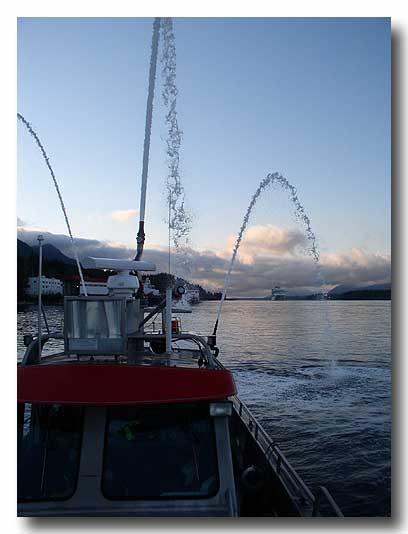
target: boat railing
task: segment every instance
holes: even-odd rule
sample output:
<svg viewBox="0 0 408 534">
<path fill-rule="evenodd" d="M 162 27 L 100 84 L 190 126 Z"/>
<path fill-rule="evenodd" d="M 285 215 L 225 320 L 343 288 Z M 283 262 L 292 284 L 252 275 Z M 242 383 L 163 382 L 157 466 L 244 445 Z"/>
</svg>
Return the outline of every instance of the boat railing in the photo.
<svg viewBox="0 0 408 534">
<path fill-rule="evenodd" d="M 279 478 L 284 487 L 298 507 L 302 515 L 307 516 L 319 516 L 322 498 L 325 498 L 336 516 L 343 517 L 343 514 L 326 487 L 320 485 L 315 497 L 312 492 L 291 465 L 277 444 L 266 432 L 262 426 L 256 419 L 244 402 L 237 397 L 233 397 L 233 405 L 240 418 L 251 433 Z"/>
<path fill-rule="evenodd" d="M 51 339 L 56 339 L 63 340 L 64 338 L 62 333 L 55 332 L 41 335 L 41 346 L 40 353 L 38 348 L 39 340 L 39 336 L 33 336 L 29 335 L 25 336 L 24 342 L 26 346 L 26 349 L 20 365 L 24 366 L 39 363 L 39 359 L 45 344 Z"/>
<path fill-rule="evenodd" d="M 320 516 L 320 507 L 322 500 L 323 496 L 327 501 L 335 513 L 339 517 L 344 517 L 344 516 L 339 507 L 332 496 L 328 490 L 325 486 L 319 486 L 316 494 L 313 509 L 313 516 Z"/>
<path fill-rule="evenodd" d="M 219 366 L 205 338 L 197 334 L 180 332 L 178 333 L 172 334 L 172 343 L 175 344 L 174 350 L 171 354 L 176 355 L 183 352 L 201 354 L 205 359 L 207 363 L 207 367 L 210 368 L 217 369 Z M 165 334 L 157 333 L 146 332 L 142 333 L 137 333 L 129 334 L 127 338 L 143 339 L 143 341 L 150 342 L 157 340 L 165 341 L 166 337 Z M 185 349 L 176 346 L 178 342 L 183 342 L 183 341 L 192 343 L 196 347 L 197 347 L 195 351 L 191 349 Z"/>
<path fill-rule="evenodd" d="M 140 358 L 140 362 L 146 361 L 152 365 L 157 363 L 162 365 L 166 363 L 171 365 L 196 364 L 204 365 L 208 368 L 213 369 L 219 368 L 218 363 L 204 337 L 191 333 L 180 333 L 172 335 L 172 339 L 174 346 L 171 354 L 156 354 L 153 352 L 146 352 Z M 45 345 L 49 340 L 54 339 L 64 340 L 64 334 L 56 332 L 55 333 L 43 334 L 41 337 L 41 349 L 38 348 L 38 336 L 25 336 L 25 341 L 26 349 L 20 365 L 25 366 L 40 363 L 39 359 Z M 129 334 L 126 339 L 138 338 L 149 343 L 156 340 L 165 341 L 165 334 L 153 334 L 148 333 Z M 192 343 L 195 348 L 180 347 L 176 344 L 183 341 Z M 64 354 L 59 352 L 52 356 Z M 126 352 L 122 355 L 126 358 Z M 106 356 L 106 353 L 99 356 Z M 42 362 L 44 357 L 40 357 Z M 86 353 L 85 357 L 90 356 Z M 200 356 L 202 360 L 200 364 Z"/>
</svg>

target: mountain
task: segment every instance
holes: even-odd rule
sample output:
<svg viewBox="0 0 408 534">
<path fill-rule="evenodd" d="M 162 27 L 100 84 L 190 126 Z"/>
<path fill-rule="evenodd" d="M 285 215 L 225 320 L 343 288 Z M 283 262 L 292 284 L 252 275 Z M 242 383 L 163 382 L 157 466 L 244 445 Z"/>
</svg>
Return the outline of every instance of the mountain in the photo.
<svg viewBox="0 0 408 534">
<path fill-rule="evenodd" d="M 70 258 L 62 253 L 58 248 L 51 244 L 45 244 L 42 248 L 43 254 L 43 258 L 48 261 L 52 262 L 56 261 L 70 265 L 75 265 L 76 263 L 75 259 Z M 38 255 L 39 246 L 34 246 L 36 247 L 32 247 L 36 255 Z"/>
<path fill-rule="evenodd" d="M 328 293 L 328 295 L 345 295 L 343 294 L 359 291 L 359 292 L 374 291 L 391 291 L 391 283 L 384 283 L 382 284 L 358 285 L 345 285 L 341 284 L 331 289 Z"/>
<path fill-rule="evenodd" d="M 33 254 L 33 249 L 27 244 L 19 239 L 17 239 L 17 256 L 28 258 Z"/>
<path fill-rule="evenodd" d="M 29 277 L 38 276 L 38 246 L 31 247 L 26 243 L 18 239 L 17 242 L 17 291 L 18 301 L 22 302 L 26 299 L 25 290 Z M 62 253 L 58 248 L 50 244 L 47 244 L 42 246 L 43 254 L 43 269 L 42 267 L 43 276 L 62 279 L 67 276 L 77 275 L 77 269 L 75 261 Z"/>
<path fill-rule="evenodd" d="M 376 284 L 356 286 L 351 286 L 341 285 L 337 286 L 328 292 L 328 298 L 332 300 L 391 300 L 391 283 L 385 283 L 383 284 Z"/>
<path fill-rule="evenodd" d="M 46 244 L 42 246 L 43 258 L 44 260 L 50 262 L 58 262 L 63 263 L 69 265 L 75 265 L 76 261 L 62 253 L 58 248 L 51 244 Z M 26 243 L 19 239 L 17 239 L 17 256 L 23 258 L 29 258 L 33 255 L 38 256 L 39 246 L 35 246 L 31 247 Z"/>
<path fill-rule="evenodd" d="M 354 285 L 348 285 L 340 284 L 331 289 L 328 293 L 328 295 L 340 295 L 352 291 L 356 290 L 361 289 L 360 286 Z"/>
<path fill-rule="evenodd" d="M 362 290 L 379 291 L 387 291 L 391 290 L 391 283 L 386 283 L 382 284 L 374 284 L 367 286 L 361 287 L 358 289 Z"/>
</svg>

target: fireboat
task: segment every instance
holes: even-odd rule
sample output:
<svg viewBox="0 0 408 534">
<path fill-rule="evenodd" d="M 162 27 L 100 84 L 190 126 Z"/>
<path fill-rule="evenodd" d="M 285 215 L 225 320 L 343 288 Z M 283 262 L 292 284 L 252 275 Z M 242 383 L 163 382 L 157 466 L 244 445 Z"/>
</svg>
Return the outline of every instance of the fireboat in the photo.
<svg viewBox="0 0 408 534">
<path fill-rule="evenodd" d="M 341 511 L 325 487 L 320 486 L 314 495 L 292 467 L 279 447 L 268 435 L 238 395 L 232 373 L 221 364 L 215 336 L 204 336 L 181 331 L 172 314 L 176 302 L 183 295 L 184 287 L 169 288 L 164 299 L 154 308 L 146 306 L 140 290 L 139 273 L 154 271 L 155 266 L 147 261 L 86 258 L 83 267 L 113 269 L 118 273 L 108 278 L 109 295 L 75 296 L 64 297 L 64 331 L 25 337 L 26 351 L 18 369 L 18 516 L 316 516 L 328 509 L 331 515 L 341 515 Z M 64 351 L 43 355 L 43 348 L 50 339 L 64 339 Z M 151 328 L 152 319 L 161 314 L 161 329 Z"/>
<path fill-rule="evenodd" d="M 81 266 L 86 269 L 103 269 L 113 272 L 107 282 L 107 294 L 91 295 L 87 293 L 79 261 L 76 255 L 84 295 L 65 296 L 63 331 L 42 333 L 41 284 L 38 284 L 38 334 L 25 336 L 25 354 L 17 369 L 18 516 L 28 517 L 49 516 L 62 517 L 82 516 L 194 516 L 226 517 L 249 516 L 343 516 L 326 486 L 319 486 L 312 492 L 238 395 L 232 373 L 221 364 L 216 334 L 204 335 L 183 331 L 173 312 L 181 313 L 178 303 L 185 292 L 184 286 L 168 287 L 158 305 L 150 306 L 144 297 L 141 274 L 154 272 L 157 266 L 143 259 L 145 202 L 154 80 L 160 19 L 155 19 L 152 45 L 140 205 L 140 219 L 135 260 L 84 258 Z M 53 339 L 63 340 L 63 351 L 49 353 L 43 349 Z M 71 238 L 74 243 L 61 197 L 57 188 Z M 39 251 L 39 281 L 41 277 L 41 241 Z M 45 154 L 38 137 L 34 133 L 37 143 Z M 33 135 L 30 124 L 21 117 Z M 47 157 L 46 163 L 56 181 Z"/>
</svg>

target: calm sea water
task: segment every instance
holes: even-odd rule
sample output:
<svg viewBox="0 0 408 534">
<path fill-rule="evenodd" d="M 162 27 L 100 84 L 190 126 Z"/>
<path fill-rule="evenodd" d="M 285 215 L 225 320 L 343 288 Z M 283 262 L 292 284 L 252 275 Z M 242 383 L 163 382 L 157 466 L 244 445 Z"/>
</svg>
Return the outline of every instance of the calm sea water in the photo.
<svg viewBox="0 0 408 534">
<path fill-rule="evenodd" d="M 391 510 L 391 303 L 387 301 L 328 301 L 324 302 L 290 301 L 282 302 L 226 301 L 218 332 L 219 360 L 233 371 L 240 397 L 246 402 L 272 437 L 277 441 L 289 460 L 312 489 L 319 485 L 327 485 L 346 516 L 388 516 Z M 181 315 L 182 329 L 211 334 L 217 306 L 217 302 L 204 302 L 194 308 L 192 314 Z M 36 308 L 26 308 L 18 311 L 18 353 L 20 358 L 24 350 L 21 334 L 36 331 Z M 46 307 L 48 320 L 53 329 L 62 327 L 63 316 L 61 307 Z M 60 341 L 47 348 L 60 348 Z"/>
</svg>

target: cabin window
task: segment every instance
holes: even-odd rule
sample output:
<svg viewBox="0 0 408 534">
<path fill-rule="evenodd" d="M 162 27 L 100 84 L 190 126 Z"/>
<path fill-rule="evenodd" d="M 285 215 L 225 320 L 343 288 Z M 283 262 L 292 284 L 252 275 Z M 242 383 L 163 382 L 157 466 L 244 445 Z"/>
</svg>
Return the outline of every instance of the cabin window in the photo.
<svg viewBox="0 0 408 534">
<path fill-rule="evenodd" d="M 135 407 L 117 407 L 109 409 L 107 423 L 102 484 L 103 494 L 109 499 L 158 499 L 181 498 L 203 498 L 215 495 L 218 490 L 218 474 L 216 448 L 213 421 L 210 417 L 208 404 L 203 405 L 184 404 L 178 405 Z"/>
<path fill-rule="evenodd" d="M 73 406 L 26 404 L 18 404 L 18 497 L 20 501 L 61 500 L 70 498 L 75 491 L 79 468 L 83 421 L 83 411 L 81 407 Z"/>
</svg>

